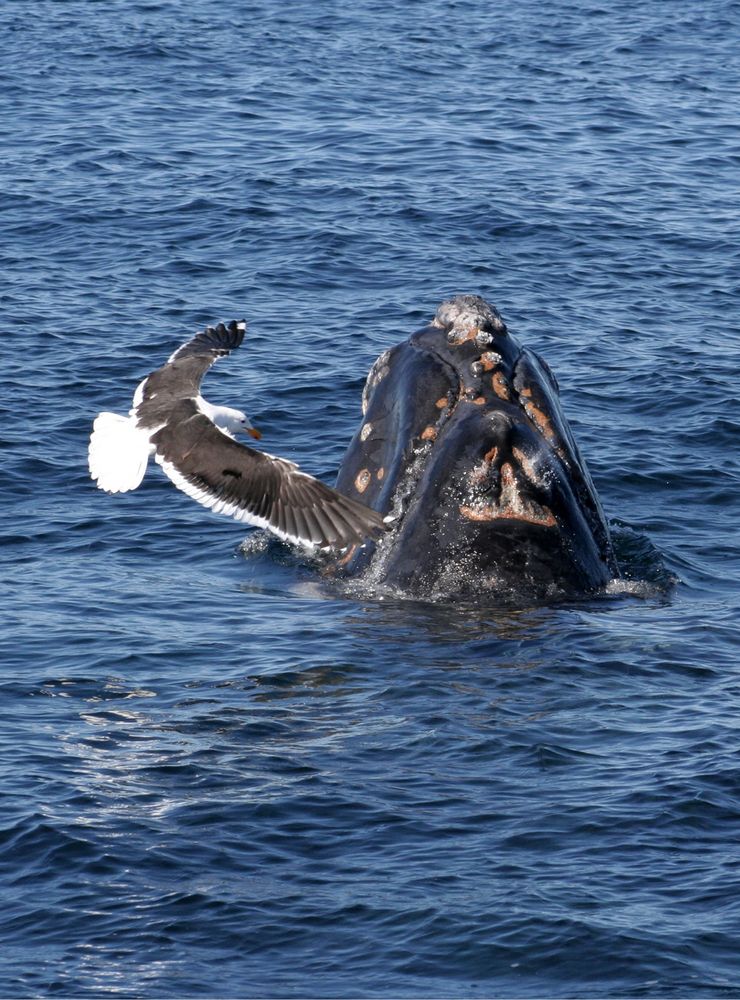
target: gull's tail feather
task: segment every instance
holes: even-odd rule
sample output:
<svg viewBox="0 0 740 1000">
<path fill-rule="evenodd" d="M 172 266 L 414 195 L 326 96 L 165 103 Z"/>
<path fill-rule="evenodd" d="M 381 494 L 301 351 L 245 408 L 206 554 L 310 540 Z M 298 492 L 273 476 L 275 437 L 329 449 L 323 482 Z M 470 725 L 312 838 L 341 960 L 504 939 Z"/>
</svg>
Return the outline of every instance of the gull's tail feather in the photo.
<svg viewBox="0 0 740 1000">
<path fill-rule="evenodd" d="M 88 452 L 89 470 L 98 487 L 110 493 L 126 492 L 138 488 L 146 471 L 151 448 L 148 434 L 138 429 L 133 418 L 103 411 L 95 419 Z"/>
</svg>

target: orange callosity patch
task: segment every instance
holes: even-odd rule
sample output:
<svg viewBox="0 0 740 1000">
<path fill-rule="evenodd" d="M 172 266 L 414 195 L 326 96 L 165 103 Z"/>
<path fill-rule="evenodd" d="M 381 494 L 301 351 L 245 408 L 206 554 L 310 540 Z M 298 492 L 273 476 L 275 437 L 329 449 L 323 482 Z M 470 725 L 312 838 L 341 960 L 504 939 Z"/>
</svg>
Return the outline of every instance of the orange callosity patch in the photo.
<svg viewBox="0 0 740 1000">
<path fill-rule="evenodd" d="M 357 550 L 358 546 L 356 544 L 351 546 L 347 553 L 339 560 L 338 565 L 342 566 L 347 564 L 351 559 Z"/>
<path fill-rule="evenodd" d="M 555 432 L 549 419 L 544 412 L 534 405 L 530 403 L 525 403 L 525 410 L 527 414 L 533 421 L 544 436 L 549 440 L 555 439 Z"/>
<path fill-rule="evenodd" d="M 555 527 L 557 523 L 556 518 L 547 507 L 539 507 L 538 510 L 531 509 L 525 512 L 519 512 L 512 509 L 498 507 L 491 505 L 481 504 L 473 506 L 460 506 L 459 510 L 461 515 L 469 520 L 481 522 L 505 519 L 516 520 L 546 527 Z"/>
<path fill-rule="evenodd" d="M 355 487 L 359 493 L 363 493 L 369 484 L 371 479 L 371 475 L 368 469 L 363 469 L 357 474 L 355 481 Z"/>
<path fill-rule="evenodd" d="M 448 334 L 448 338 L 452 338 L 450 342 L 452 346 L 458 346 L 462 344 L 475 339 L 480 332 L 478 327 L 474 326 L 465 331 L 458 331 L 453 328 Z"/>
<path fill-rule="evenodd" d="M 520 449 L 513 447 L 512 450 L 512 454 L 515 459 L 526 476 L 532 483 L 537 483 L 538 479 L 531 461 Z"/>
<path fill-rule="evenodd" d="M 510 393 L 508 385 L 502 372 L 495 372 L 491 381 L 493 390 L 499 398 L 506 400 L 510 400 Z"/>
<path fill-rule="evenodd" d="M 517 484 L 514 469 L 509 462 L 501 464 L 500 473 L 501 490 L 498 502 L 473 502 L 459 507 L 460 514 L 468 520 L 483 522 L 503 519 L 516 520 L 546 527 L 555 527 L 558 522 L 550 509 L 533 501 L 522 497 Z M 471 475 L 482 474 L 487 467 L 485 461 L 482 466 L 475 469 Z"/>
<path fill-rule="evenodd" d="M 495 460 L 498 454 L 498 447 L 493 447 L 485 454 L 481 463 L 473 468 L 469 474 L 468 479 L 469 483 L 474 486 L 479 486 L 484 485 L 488 478 L 491 470 L 491 465 Z"/>
</svg>

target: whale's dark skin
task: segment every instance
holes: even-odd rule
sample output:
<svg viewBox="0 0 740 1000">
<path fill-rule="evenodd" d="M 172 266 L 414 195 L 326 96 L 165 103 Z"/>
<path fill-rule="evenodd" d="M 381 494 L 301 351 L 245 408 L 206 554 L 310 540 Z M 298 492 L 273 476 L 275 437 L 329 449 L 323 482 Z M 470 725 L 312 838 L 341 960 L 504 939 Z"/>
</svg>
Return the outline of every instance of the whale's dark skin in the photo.
<svg viewBox="0 0 740 1000">
<path fill-rule="evenodd" d="M 377 582 L 395 586 L 412 595 L 515 594 L 544 599 L 596 592 L 618 573 L 607 524 L 590 477 L 561 408 L 556 380 L 544 360 L 513 340 L 497 311 L 478 296 L 464 295 L 442 303 L 432 323 L 380 356 L 370 371 L 363 395 L 364 419 L 349 446 L 338 475 L 336 489 L 395 519 L 385 539 L 351 551 L 339 569 L 347 575 L 369 572 Z"/>
</svg>

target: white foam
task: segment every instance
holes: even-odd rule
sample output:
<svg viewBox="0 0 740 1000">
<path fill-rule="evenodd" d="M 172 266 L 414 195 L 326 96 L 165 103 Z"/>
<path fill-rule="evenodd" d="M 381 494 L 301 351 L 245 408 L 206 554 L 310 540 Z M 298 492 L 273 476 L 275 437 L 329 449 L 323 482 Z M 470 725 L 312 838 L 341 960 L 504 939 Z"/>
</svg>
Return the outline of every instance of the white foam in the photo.
<svg viewBox="0 0 740 1000">
<path fill-rule="evenodd" d="M 646 580 L 630 580 L 619 578 L 614 578 L 608 582 L 604 589 L 604 593 L 611 596 L 616 596 L 625 594 L 641 598 L 649 598 L 659 593 L 659 588 L 654 584 Z"/>
</svg>

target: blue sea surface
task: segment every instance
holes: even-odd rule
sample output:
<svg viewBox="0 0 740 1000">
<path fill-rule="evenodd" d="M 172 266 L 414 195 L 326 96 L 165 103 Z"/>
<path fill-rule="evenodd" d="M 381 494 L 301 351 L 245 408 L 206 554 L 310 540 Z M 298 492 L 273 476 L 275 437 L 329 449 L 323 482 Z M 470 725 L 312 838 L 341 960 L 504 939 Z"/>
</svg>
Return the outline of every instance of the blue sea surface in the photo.
<svg viewBox="0 0 740 1000">
<path fill-rule="evenodd" d="M 738 337 L 740 158 L 740 2 L 529 0 L 503 5 L 465 0 L 290 0 L 7 1 L 0 9 L 0 296 L 3 339 L 0 690 L 0 995 L 10 997 L 740 997 L 740 341 Z M 264 435 L 262 445 L 331 483 L 360 416 L 360 391 L 373 358 L 427 322 L 446 296 L 474 291 L 497 305 L 515 337 L 546 356 L 612 526 L 626 578 L 584 601 L 526 608 L 420 601 L 332 585 L 280 544 L 195 504 L 153 467 L 137 492 L 111 498 L 88 479 L 86 451 L 92 420 L 100 410 L 127 411 L 135 385 L 205 323 L 247 317 L 248 341 L 207 377 L 209 399 L 245 408 Z"/>
</svg>

